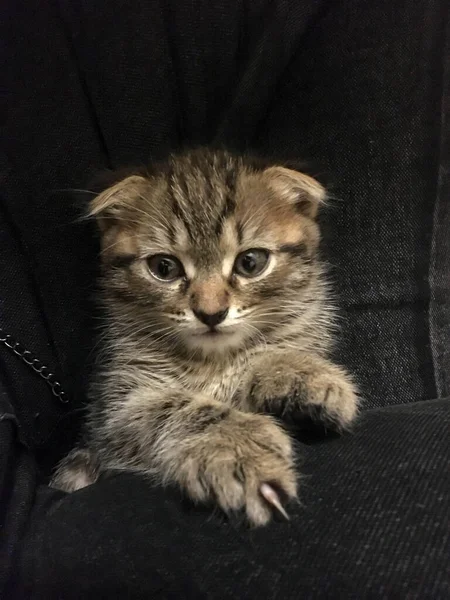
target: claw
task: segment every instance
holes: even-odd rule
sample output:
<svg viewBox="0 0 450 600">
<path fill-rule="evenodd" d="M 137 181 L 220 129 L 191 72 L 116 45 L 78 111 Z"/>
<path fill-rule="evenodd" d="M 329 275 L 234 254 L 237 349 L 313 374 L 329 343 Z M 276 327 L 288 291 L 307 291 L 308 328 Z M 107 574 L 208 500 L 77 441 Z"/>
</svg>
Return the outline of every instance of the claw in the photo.
<svg viewBox="0 0 450 600">
<path fill-rule="evenodd" d="M 289 516 L 282 505 L 278 495 L 274 488 L 268 484 L 264 483 L 260 487 L 260 492 L 264 499 L 271 505 L 278 510 L 278 511 L 286 520 L 290 520 Z"/>
</svg>

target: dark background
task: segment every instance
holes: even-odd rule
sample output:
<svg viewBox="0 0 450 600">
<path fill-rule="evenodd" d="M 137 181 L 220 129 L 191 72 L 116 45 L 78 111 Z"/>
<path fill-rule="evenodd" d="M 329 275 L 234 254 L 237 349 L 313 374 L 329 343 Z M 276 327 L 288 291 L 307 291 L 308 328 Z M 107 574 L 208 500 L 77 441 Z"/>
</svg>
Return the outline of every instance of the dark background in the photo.
<svg viewBox="0 0 450 600">
<path fill-rule="evenodd" d="M 450 266 L 448 4 L 445 0 L 276 0 L 132 0 L 8 0 L 2 5 L 0 23 L 1 140 L 0 151 L 0 326 L 16 337 L 56 373 L 71 401 L 65 406 L 49 395 L 49 387 L 5 348 L 0 348 L 4 456 L 7 463 L 2 494 L 8 542 L 7 566 L 18 556 L 22 576 L 39 596 L 83 597 L 87 590 L 105 590 L 107 576 L 119 590 L 152 598 L 148 587 L 159 581 L 179 599 L 192 584 L 194 597 L 229 598 L 237 591 L 244 597 L 291 598 L 307 597 L 447 597 L 448 588 L 448 439 L 450 380 Z M 354 437 L 302 448 L 310 481 L 304 492 L 306 510 L 298 509 L 289 529 L 270 529 L 233 542 L 229 529 L 181 508 L 179 500 L 129 476 L 118 477 L 65 499 L 40 484 L 35 465 L 46 473 L 74 441 L 86 399 L 86 383 L 95 349 L 97 310 L 94 303 L 98 245 L 92 226 L 79 220 L 87 196 L 68 189 L 83 188 L 97 170 L 144 162 L 180 147 L 207 143 L 309 161 L 314 174 L 329 184 L 332 201 L 322 216 L 324 258 L 328 262 L 341 315 L 336 358 L 354 374 L 364 399 L 365 415 Z"/>
</svg>

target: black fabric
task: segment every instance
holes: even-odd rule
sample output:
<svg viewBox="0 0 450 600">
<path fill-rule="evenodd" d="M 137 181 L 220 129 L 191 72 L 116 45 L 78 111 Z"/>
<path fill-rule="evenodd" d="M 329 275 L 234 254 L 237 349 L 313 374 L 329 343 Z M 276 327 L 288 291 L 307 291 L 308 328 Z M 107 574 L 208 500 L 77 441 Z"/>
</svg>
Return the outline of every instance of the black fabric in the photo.
<svg viewBox="0 0 450 600">
<path fill-rule="evenodd" d="M 450 373 L 450 262 L 448 1 L 442 0 L 302 0 L 133 0 L 7 0 L 0 10 L 0 93 L 1 105 L 0 176 L 0 328 L 13 335 L 58 376 L 71 401 L 63 407 L 40 378 L 0 343 L 1 402 L 0 417 L 0 587 L 12 575 L 19 597 L 82 597 L 88 589 L 104 597 L 146 594 L 151 597 L 247 597 L 447 597 L 450 577 L 443 564 L 448 550 L 448 401 Z M 92 226 L 78 219 L 89 194 L 69 193 L 69 188 L 83 188 L 96 170 L 142 162 L 182 146 L 210 142 L 266 154 L 310 160 L 313 173 L 331 185 L 332 203 L 322 216 L 324 258 L 328 263 L 341 313 L 336 359 L 350 369 L 360 386 L 367 414 L 353 437 L 301 448 L 306 457 L 303 469 L 310 474 L 303 487 L 304 508 L 296 510 L 292 523 L 252 533 L 183 508 L 174 493 L 148 489 L 148 484 L 123 475 L 67 499 L 44 485 L 50 469 L 75 441 L 84 406 L 91 359 L 95 354 L 97 243 Z"/>
<path fill-rule="evenodd" d="M 430 265 L 430 282 L 431 292 L 430 315 L 430 331 L 436 386 L 439 395 L 445 396 L 450 394 L 450 305 L 449 301 L 450 261 L 450 177 L 449 173 L 450 157 L 450 136 L 445 134 L 441 136 L 440 153 L 440 168 L 438 180 L 438 192 L 435 206 L 432 249 Z M 450 131 L 450 60 L 443 64 L 442 101 L 442 132 Z M 450 57 L 450 40 L 448 35 L 444 51 L 444 56 Z"/>
<path fill-rule="evenodd" d="M 158 597 L 228 599 L 241 598 L 297 600 L 301 598 L 422 598 L 443 599 L 449 597 L 450 508 L 448 478 L 442 476 L 450 468 L 450 403 L 448 399 L 367 411 L 354 434 L 329 443 L 304 447 L 306 476 L 302 488 L 302 506 L 292 507 L 290 523 L 274 523 L 266 529 L 248 531 L 241 525 L 222 520 L 208 510 L 196 510 L 183 503 L 175 492 L 153 488 L 137 475 L 118 475 L 77 493 L 50 502 L 47 498 L 38 509 L 33 528 L 25 542 L 25 573 L 22 581 L 26 588 L 29 579 L 36 598 L 149 598 Z"/>
<path fill-rule="evenodd" d="M 19 445 L 17 439 L 17 420 L 14 414 L 3 384 L 0 378 L 0 525 L 0 598 L 4 588 L 5 583 L 16 568 L 16 563 L 20 555 L 21 540 L 26 530 L 30 513 L 33 507 L 37 482 L 35 461 L 23 445 Z"/>
</svg>

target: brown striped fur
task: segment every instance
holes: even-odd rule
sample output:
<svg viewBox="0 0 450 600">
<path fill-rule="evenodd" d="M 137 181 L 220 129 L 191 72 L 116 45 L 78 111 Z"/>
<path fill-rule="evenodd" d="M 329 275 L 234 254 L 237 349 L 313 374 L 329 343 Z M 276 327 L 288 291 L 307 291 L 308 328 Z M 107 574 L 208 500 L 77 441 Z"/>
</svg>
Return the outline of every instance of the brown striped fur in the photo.
<svg viewBox="0 0 450 600">
<path fill-rule="evenodd" d="M 101 358 L 83 443 L 61 463 L 52 484 L 71 491 L 96 480 L 99 473 L 108 469 L 136 470 L 152 476 L 160 483 L 177 484 L 193 501 L 217 503 L 224 511 L 243 509 L 252 525 L 264 524 L 271 518 L 271 507 L 260 490 L 266 482 L 285 500 L 296 497 L 297 489 L 291 440 L 276 418 L 296 423 L 311 414 L 341 430 L 350 426 L 357 412 L 356 394 L 349 375 L 326 358 L 330 345 L 331 312 L 321 266 L 317 256 L 319 231 L 315 218 L 326 193 L 314 179 L 282 166 L 258 164 L 248 158 L 205 149 L 170 157 L 166 163 L 122 179 L 94 199 L 89 210 L 97 219 L 102 234 L 103 300 L 107 311 L 106 354 Z M 237 254 L 251 248 L 264 248 L 271 254 L 267 268 L 256 278 L 244 278 L 233 270 Z M 186 274 L 172 283 L 157 281 L 149 271 L 147 257 L 158 254 L 173 255 L 182 262 Z M 195 316 L 229 310 L 224 320 L 212 331 Z M 86 469 L 86 452 L 92 455 L 92 465 Z"/>
</svg>

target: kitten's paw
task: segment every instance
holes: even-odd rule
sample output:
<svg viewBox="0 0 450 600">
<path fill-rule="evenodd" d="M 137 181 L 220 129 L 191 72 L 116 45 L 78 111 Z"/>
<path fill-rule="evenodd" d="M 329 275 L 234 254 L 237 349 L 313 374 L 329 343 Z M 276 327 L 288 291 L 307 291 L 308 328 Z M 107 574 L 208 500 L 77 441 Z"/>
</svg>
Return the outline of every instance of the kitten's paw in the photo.
<svg viewBox="0 0 450 600">
<path fill-rule="evenodd" d="M 343 369 L 319 357 L 312 357 L 298 353 L 288 353 L 270 357 L 268 356 L 256 364 L 244 391 L 246 407 L 252 410 L 272 414 L 288 422 L 300 425 L 309 419 L 322 422 L 329 427 L 339 430 L 347 429 L 355 419 L 358 409 L 358 399 L 354 385 Z"/>
<path fill-rule="evenodd" d="M 54 476 L 49 486 L 67 492 L 73 492 L 93 484 L 98 479 L 100 466 L 95 456 L 87 449 L 75 448 L 62 460 L 58 466 Z"/>
<path fill-rule="evenodd" d="M 180 466 L 179 481 L 190 497 L 197 502 L 215 502 L 227 513 L 243 509 L 250 524 L 254 526 L 260 526 L 269 522 L 275 510 L 286 518 L 288 517 L 283 504 L 296 497 L 296 479 L 293 462 L 291 440 L 268 416 L 237 413 L 232 418 L 214 433 L 209 433 L 186 449 L 185 458 Z"/>
</svg>

